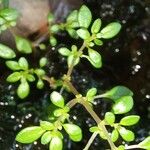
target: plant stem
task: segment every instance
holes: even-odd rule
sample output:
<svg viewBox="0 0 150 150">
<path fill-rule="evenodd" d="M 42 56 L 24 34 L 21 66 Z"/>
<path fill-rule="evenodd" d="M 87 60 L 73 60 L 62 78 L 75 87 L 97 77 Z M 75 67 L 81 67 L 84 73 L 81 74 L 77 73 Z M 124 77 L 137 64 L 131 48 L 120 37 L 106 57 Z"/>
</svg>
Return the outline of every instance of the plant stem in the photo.
<svg viewBox="0 0 150 150">
<path fill-rule="evenodd" d="M 96 132 L 94 132 L 89 140 L 87 144 L 83 150 L 88 150 L 96 137 L 98 133 Z"/>
<path fill-rule="evenodd" d="M 126 150 L 133 149 L 139 149 L 141 148 L 137 145 L 130 145 L 125 147 Z"/>
</svg>

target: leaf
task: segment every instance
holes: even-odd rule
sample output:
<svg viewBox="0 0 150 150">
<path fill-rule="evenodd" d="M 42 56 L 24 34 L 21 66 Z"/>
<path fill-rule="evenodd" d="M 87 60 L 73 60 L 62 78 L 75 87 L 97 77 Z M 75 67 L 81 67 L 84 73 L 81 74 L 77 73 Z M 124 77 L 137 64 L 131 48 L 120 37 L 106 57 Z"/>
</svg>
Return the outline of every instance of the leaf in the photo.
<svg viewBox="0 0 150 150">
<path fill-rule="evenodd" d="M 7 79 L 7 82 L 11 82 L 12 83 L 16 82 L 20 80 L 21 76 L 20 72 L 15 72 L 11 74 L 7 77 L 6 81 Z"/>
<path fill-rule="evenodd" d="M 129 142 L 134 141 L 135 137 L 133 132 L 124 128 L 125 127 L 121 127 L 118 129 L 121 136 L 125 141 Z"/>
<path fill-rule="evenodd" d="M 124 96 L 133 96 L 133 92 L 131 90 L 124 86 L 117 86 L 108 91 L 104 94 L 104 97 L 109 98 L 113 100 L 116 100 Z"/>
<path fill-rule="evenodd" d="M 35 81 L 35 77 L 33 75 L 29 74 L 28 75 L 27 73 L 26 78 L 29 82 L 34 82 Z"/>
<path fill-rule="evenodd" d="M 28 54 L 32 53 L 32 47 L 30 42 L 26 39 L 19 36 L 15 36 L 15 38 L 16 46 L 19 52 L 26 54 Z"/>
<path fill-rule="evenodd" d="M 91 32 L 94 33 L 98 33 L 100 29 L 102 21 L 101 23 L 101 19 L 96 19 L 93 24 L 91 28 Z"/>
<path fill-rule="evenodd" d="M 80 27 L 83 27 L 88 28 L 91 23 L 92 19 L 92 16 L 91 12 L 87 6 L 83 5 L 82 6 L 79 11 L 78 16 L 78 20 Z"/>
<path fill-rule="evenodd" d="M 39 62 L 40 67 L 42 67 L 46 66 L 46 65 L 48 61 L 46 57 L 42 57 Z"/>
<path fill-rule="evenodd" d="M 14 71 L 19 70 L 20 70 L 20 66 L 19 66 L 18 62 L 14 61 L 6 61 L 6 66 L 10 69 Z"/>
<path fill-rule="evenodd" d="M 115 115 L 111 112 L 107 112 L 105 115 L 105 121 L 110 125 L 112 125 L 115 121 Z"/>
<path fill-rule="evenodd" d="M 50 96 L 50 98 L 53 104 L 61 108 L 65 107 L 64 106 L 64 99 L 61 94 L 55 91 L 53 91 Z"/>
<path fill-rule="evenodd" d="M 94 127 L 90 127 L 89 131 L 90 129 L 90 132 L 94 133 L 92 132 L 99 132 L 99 128 L 96 126 L 92 126 Z"/>
<path fill-rule="evenodd" d="M 101 30 L 100 35 L 99 39 L 100 38 L 108 39 L 111 38 L 115 36 L 119 33 L 121 29 L 121 25 L 120 24 L 116 22 L 113 22 L 109 24 Z"/>
<path fill-rule="evenodd" d="M 86 96 L 88 99 L 88 101 L 93 101 L 95 94 L 96 96 L 97 90 L 96 88 L 91 88 L 90 91 L 89 89 L 86 95 Z"/>
<path fill-rule="evenodd" d="M 41 144 L 45 145 L 49 143 L 51 140 L 52 139 L 52 135 L 50 131 L 49 131 L 45 133 L 44 133 L 41 138 Z"/>
<path fill-rule="evenodd" d="M 63 126 L 65 130 L 69 135 L 69 136 L 71 139 L 72 140 L 76 142 L 81 141 L 82 137 L 82 131 L 80 127 L 76 125 L 72 124 L 64 124 Z"/>
<path fill-rule="evenodd" d="M 47 121 L 40 121 L 40 126 L 45 130 L 53 130 L 54 129 L 54 125 L 51 123 Z"/>
<path fill-rule="evenodd" d="M 60 28 L 61 27 L 57 24 L 55 24 L 51 26 L 50 29 L 51 33 L 54 33 L 55 34 L 59 32 Z"/>
<path fill-rule="evenodd" d="M 121 119 L 120 124 L 124 126 L 130 126 L 135 124 L 139 121 L 140 117 L 136 115 L 130 115 L 132 116 L 127 116 Z"/>
<path fill-rule="evenodd" d="M 50 41 L 51 46 L 56 46 L 57 42 L 57 40 L 54 36 L 50 36 L 49 43 Z"/>
<path fill-rule="evenodd" d="M 16 141 L 20 142 L 21 143 L 28 144 L 33 142 L 37 140 L 37 139 L 46 131 L 41 128 L 42 127 L 35 126 L 33 127 L 29 127 L 22 130 L 18 133 L 16 137 Z"/>
<path fill-rule="evenodd" d="M 96 40 L 95 38 L 94 43 L 99 46 L 103 45 L 103 42 L 101 40 L 97 39 Z"/>
<path fill-rule="evenodd" d="M 71 55 L 67 58 L 68 67 L 70 67 L 73 62 L 74 58 L 74 55 L 73 54 Z M 79 63 L 80 59 L 79 57 L 77 58 L 75 58 L 74 66 L 75 66 Z"/>
<path fill-rule="evenodd" d="M 101 55 L 96 51 L 92 49 L 88 49 L 88 51 L 89 59 L 88 59 L 95 68 L 101 68 L 102 64 Z"/>
<path fill-rule="evenodd" d="M 78 37 L 76 30 L 71 28 L 68 28 L 67 31 L 70 36 L 75 39 L 79 38 Z"/>
<path fill-rule="evenodd" d="M 115 128 L 112 132 L 111 136 L 111 140 L 114 142 L 116 142 L 118 140 L 119 136 L 119 134 L 117 130 Z"/>
<path fill-rule="evenodd" d="M 23 57 L 21 57 L 18 62 L 21 69 L 24 70 L 28 70 L 29 66 L 28 68 L 28 61 Z"/>
<path fill-rule="evenodd" d="M 24 82 L 21 82 L 17 90 L 17 94 L 19 97 L 19 98 L 23 99 L 27 97 L 29 95 L 30 89 L 29 85 L 27 81 L 22 81 Z"/>
<path fill-rule="evenodd" d="M 78 36 L 83 39 L 84 39 L 84 40 L 89 38 L 90 36 L 90 34 L 87 29 L 81 28 L 82 29 L 78 29 L 77 32 Z"/>
<path fill-rule="evenodd" d="M 67 18 L 67 22 L 76 22 L 78 18 L 78 12 L 79 11 L 75 10 L 73 11 L 69 14 Z"/>
<path fill-rule="evenodd" d="M 68 48 L 64 47 L 60 48 L 59 47 L 58 52 L 63 56 L 69 56 L 71 52 Z"/>
<path fill-rule="evenodd" d="M 131 96 L 125 96 L 115 101 L 115 103 L 112 108 L 115 115 L 116 114 L 123 114 L 128 112 L 132 109 L 133 105 L 133 100 Z"/>
<path fill-rule="evenodd" d="M 149 136 L 145 139 L 143 139 L 145 140 L 141 142 L 137 145 L 140 146 L 138 147 L 148 150 L 150 149 L 150 136 Z"/>
<path fill-rule="evenodd" d="M 39 89 L 43 89 L 44 85 L 44 84 L 43 80 L 39 79 L 38 80 L 36 87 Z"/>
<path fill-rule="evenodd" d="M 16 57 L 16 55 L 14 51 L 10 48 L 9 47 L 2 44 L 0 44 L 0 57 L 6 59 L 11 59 Z"/>
<path fill-rule="evenodd" d="M 54 139 L 53 137 L 50 143 L 49 148 L 51 150 L 62 150 L 63 148 L 63 144 L 62 139 L 58 137 L 54 137 Z"/>
</svg>

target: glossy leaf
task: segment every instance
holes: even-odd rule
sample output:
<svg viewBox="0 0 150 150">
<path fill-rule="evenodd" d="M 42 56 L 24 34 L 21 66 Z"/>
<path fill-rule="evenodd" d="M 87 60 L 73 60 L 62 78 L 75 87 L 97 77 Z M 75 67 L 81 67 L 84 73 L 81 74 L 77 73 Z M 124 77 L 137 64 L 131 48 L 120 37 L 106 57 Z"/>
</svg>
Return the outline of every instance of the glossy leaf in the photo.
<svg viewBox="0 0 150 150">
<path fill-rule="evenodd" d="M 119 130 L 118 130 L 121 136 L 125 141 L 129 142 L 134 141 L 135 137 L 133 132 L 124 128 L 125 127 L 120 127 Z"/>
<path fill-rule="evenodd" d="M 0 57 L 6 59 L 11 59 L 16 57 L 16 55 L 14 51 L 10 48 L 9 47 L 2 44 L 0 44 Z"/>
<path fill-rule="evenodd" d="M 81 141 L 82 137 L 82 131 L 80 127 L 76 125 L 72 124 L 64 124 L 63 126 L 65 130 L 69 135 L 69 136 L 71 139 L 72 140 L 76 142 Z"/>
<path fill-rule="evenodd" d="M 101 23 L 101 19 L 96 19 L 93 24 L 91 28 L 91 32 L 94 33 L 98 33 L 100 29 L 102 21 Z"/>
<path fill-rule="evenodd" d="M 64 106 L 64 99 L 61 94 L 55 91 L 53 91 L 50 96 L 50 98 L 53 104 L 59 107 L 63 108 Z"/>
<path fill-rule="evenodd" d="M 133 105 L 133 100 L 131 96 L 125 96 L 115 101 L 115 103 L 112 108 L 114 113 L 117 114 L 123 114 L 128 112 L 132 109 Z"/>
<path fill-rule="evenodd" d="M 59 49 L 58 52 L 63 56 L 69 56 L 71 52 L 68 48 L 63 47 Z"/>
<path fill-rule="evenodd" d="M 40 126 L 45 130 L 53 130 L 54 129 L 54 125 L 51 123 L 47 121 L 40 121 Z"/>
<path fill-rule="evenodd" d="M 21 57 L 18 62 L 21 69 L 24 70 L 28 70 L 29 66 L 28 68 L 28 61 L 25 59 L 27 58 Z"/>
<path fill-rule="evenodd" d="M 120 24 L 116 22 L 113 22 L 109 24 L 101 30 L 100 34 L 100 38 L 108 39 L 113 37 L 117 35 L 119 32 L 121 28 L 121 25 Z"/>
<path fill-rule="evenodd" d="M 140 117 L 136 115 L 130 115 L 132 116 L 127 116 L 121 119 L 120 124 L 126 126 L 130 126 L 135 124 L 139 121 Z"/>
<path fill-rule="evenodd" d="M 44 133 L 41 138 L 41 144 L 45 145 L 49 143 L 52 138 L 52 135 L 50 131 L 49 131 L 45 133 Z"/>
<path fill-rule="evenodd" d="M 22 130 L 18 133 L 16 137 L 16 141 L 20 142 L 21 143 L 27 144 L 31 143 L 35 141 L 39 138 L 40 138 L 40 136 L 46 131 L 44 130 L 40 127 L 36 126 L 33 127 L 29 127 Z"/>
<path fill-rule="evenodd" d="M 50 143 L 49 148 L 51 150 L 62 150 L 63 148 L 63 143 L 61 138 L 57 137 L 53 137 Z"/>
<path fill-rule="evenodd" d="M 18 63 L 19 62 L 13 61 L 6 61 L 6 66 L 10 69 L 14 71 L 19 70 L 21 69 Z"/>
<path fill-rule="evenodd" d="M 91 23 L 92 19 L 92 16 L 91 12 L 87 6 L 83 5 L 82 6 L 79 11 L 78 16 L 78 20 L 80 27 L 83 27 L 88 28 Z"/>
<path fill-rule="evenodd" d="M 115 128 L 112 132 L 111 136 L 111 140 L 114 142 L 116 142 L 118 140 L 119 136 L 119 134 L 117 130 Z"/>
<path fill-rule="evenodd" d="M 143 140 L 145 141 L 140 142 L 138 145 L 140 148 L 148 150 L 150 149 L 150 136 L 145 139 Z"/>
<path fill-rule="evenodd" d="M 105 121 L 110 125 L 112 125 L 115 121 L 115 115 L 111 112 L 107 112 L 105 115 Z"/>
<path fill-rule="evenodd" d="M 32 53 L 32 47 L 30 42 L 26 39 L 19 36 L 16 36 L 15 38 L 16 46 L 18 50 L 18 51 L 23 53 L 28 54 Z"/>
<path fill-rule="evenodd" d="M 42 67 L 46 66 L 46 65 L 48 61 L 46 57 L 42 57 L 39 62 L 40 67 Z"/>
<path fill-rule="evenodd" d="M 83 39 L 84 39 L 84 40 L 89 38 L 90 36 L 90 34 L 87 29 L 81 28 L 82 29 L 78 29 L 77 32 L 78 36 Z"/>
<path fill-rule="evenodd" d="M 15 72 L 11 74 L 7 77 L 6 81 L 7 79 L 7 82 L 11 82 L 12 83 L 16 82 L 20 80 L 21 76 L 20 72 Z"/>
</svg>

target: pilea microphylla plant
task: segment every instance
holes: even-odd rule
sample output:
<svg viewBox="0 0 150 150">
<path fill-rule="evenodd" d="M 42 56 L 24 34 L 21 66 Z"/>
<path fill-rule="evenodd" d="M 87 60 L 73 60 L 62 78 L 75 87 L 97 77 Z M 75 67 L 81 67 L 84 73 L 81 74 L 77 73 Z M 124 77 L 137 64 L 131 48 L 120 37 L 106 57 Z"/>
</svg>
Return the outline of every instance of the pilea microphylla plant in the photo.
<svg viewBox="0 0 150 150">
<path fill-rule="evenodd" d="M 17 90 L 17 94 L 21 100 L 22 99 L 26 98 L 30 91 L 30 82 L 33 82 L 37 80 L 37 88 L 39 89 L 43 88 L 44 84 L 43 80 L 47 80 L 50 84 L 54 83 L 51 87 L 56 89 L 50 94 L 50 100 L 57 108 L 51 112 L 54 116 L 53 120 L 40 121 L 40 125 L 28 127 L 22 130 L 17 135 L 15 140 L 21 143 L 29 144 L 39 139 L 41 140 L 41 144 L 45 145 L 48 144 L 50 150 L 62 150 L 63 148 L 64 130 L 73 142 L 78 142 L 82 140 L 82 129 L 77 125 L 72 123 L 69 119 L 69 115 L 71 108 L 77 104 L 84 106 L 87 111 L 97 123 L 88 130 L 92 133 L 91 137 L 85 146 L 84 150 L 88 150 L 96 137 L 108 141 L 111 150 L 140 149 L 150 149 L 150 137 L 145 138 L 142 142 L 134 145 L 128 143 L 134 141 L 135 137 L 134 132 L 133 132 L 127 128 L 138 123 L 140 116 L 136 115 L 129 115 L 124 117 L 118 122 L 115 120 L 116 116 L 128 113 L 133 108 L 134 102 L 132 97 L 134 93 L 129 89 L 123 86 L 117 86 L 109 90 L 102 94 L 98 94 L 97 89 L 93 87 L 87 90 L 86 96 L 81 94 L 74 86 L 71 81 L 73 68 L 78 65 L 81 59 L 87 59 L 92 66 L 98 69 L 102 67 L 102 59 L 100 53 L 94 50 L 94 45 L 103 46 L 103 39 L 108 39 L 112 38 L 118 34 L 122 26 L 117 22 L 113 22 L 104 27 L 102 27 L 101 19 L 97 19 L 92 22 L 92 15 L 90 10 L 84 5 L 78 10 L 80 11 L 75 10 L 69 14 L 65 23 L 55 23 L 55 17 L 51 14 L 47 17 L 50 24 L 49 31 L 51 33 L 50 40 L 51 45 L 56 45 L 57 43 L 55 36 L 61 30 L 67 31 L 72 38 L 84 41 L 80 48 L 73 44 L 71 48 L 62 47 L 57 50 L 63 56 L 67 58 L 68 70 L 57 83 L 53 77 L 47 77 L 43 67 L 47 64 L 47 59 L 44 57 L 39 60 L 39 67 L 35 68 L 30 67 L 28 61 L 24 56 L 16 60 L 13 59 L 17 56 L 14 51 L 6 45 L 0 44 L 0 57 L 6 60 L 6 66 L 13 71 L 7 78 L 6 80 L 11 83 L 19 82 L 19 85 Z M 19 13 L 12 9 L 8 8 L 3 8 L 0 12 L 0 30 L 3 31 L 16 24 L 16 20 L 19 15 Z M 105 113 L 103 120 L 98 116 L 93 109 L 92 105 L 96 99 L 106 98 L 112 100 L 112 109 Z M 27 54 L 32 53 L 32 43 L 24 38 L 14 35 L 17 49 L 20 53 Z M 74 94 L 74 98 L 67 103 L 63 95 L 64 90 Z M 116 145 L 116 141 L 121 139 L 128 144 Z M 62 86 L 60 92 L 57 90 L 57 86 Z"/>
</svg>

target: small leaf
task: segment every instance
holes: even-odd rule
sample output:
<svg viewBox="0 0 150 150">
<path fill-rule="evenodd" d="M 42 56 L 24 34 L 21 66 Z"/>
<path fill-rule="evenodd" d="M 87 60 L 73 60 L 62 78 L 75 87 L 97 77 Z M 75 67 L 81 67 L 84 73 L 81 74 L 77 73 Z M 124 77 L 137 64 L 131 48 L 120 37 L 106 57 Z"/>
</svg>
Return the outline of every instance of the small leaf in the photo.
<svg viewBox="0 0 150 150">
<path fill-rule="evenodd" d="M 54 129 L 54 125 L 51 123 L 47 121 L 40 121 L 40 126 L 45 130 L 53 130 Z"/>
<path fill-rule="evenodd" d="M 63 108 L 64 106 L 64 99 L 61 94 L 55 91 L 53 91 L 50 96 L 50 98 L 53 104 L 59 107 Z"/>
<path fill-rule="evenodd" d="M 89 60 L 94 67 L 97 68 L 101 68 L 102 64 L 101 56 L 97 51 L 90 49 L 88 49 L 88 54 L 90 59 Z"/>
<path fill-rule="evenodd" d="M 78 29 L 77 32 L 78 36 L 83 39 L 84 39 L 84 40 L 89 38 L 90 36 L 90 34 L 87 29 L 81 28 L 82 29 Z"/>
<path fill-rule="evenodd" d="M 150 136 L 145 139 L 143 140 L 145 141 L 140 142 L 138 145 L 140 148 L 148 150 L 150 149 Z"/>
<path fill-rule="evenodd" d="M 118 150 L 125 150 L 125 146 L 124 145 L 120 145 L 117 149 Z"/>
<path fill-rule="evenodd" d="M 33 127 L 29 127 L 22 130 L 18 133 L 16 137 L 16 141 L 20 142 L 21 143 L 28 144 L 33 142 L 37 140 L 37 139 L 46 131 L 41 128 L 42 127 L 35 126 Z"/>
<path fill-rule="evenodd" d="M 38 75 L 36 76 L 43 77 L 41 76 L 45 75 L 45 71 L 42 69 L 35 69 L 34 72 Z"/>
<path fill-rule="evenodd" d="M 7 77 L 6 81 L 7 79 L 7 82 L 11 82 L 12 83 L 16 82 L 20 80 L 21 76 L 20 72 L 15 72 L 11 74 Z"/>
<path fill-rule="evenodd" d="M 97 39 L 96 40 L 95 38 L 94 43 L 99 46 L 103 45 L 103 42 L 101 40 Z"/>
<path fill-rule="evenodd" d="M 109 98 L 113 100 L 116 100 L 124 96 L 133 96 L 133 92 L 131 90 L 124 86 L 117 86 L 108 91 L 104 94 L 104 97 Z"/>
<path fill-rule="evenodd" d="M 62 150 L 63 148 L 63 143 L 61 138 L 57 137 L 53 137 L 50 143 L 49 148 L 51 150 Z"/>
<path fill-rule="evenodd" d="M 70 51 L 68 48 L 64 47 L 60 48 L 59 47 L 58 52 L 63 56 L 69 56 L 71 52 Z"/>
<path fill-rule="evenodd" d="M 33 75 L 29 74 L 28 75 L 27 73 L 26 78 L 29 82 L 34 82 L 35 81 L 35 77 Z"/>
<path fill-rule="evenodd" d="M 28 54 L 32 53 L 32 48 L 31 44 L 27 39 L 17 36 L 15 38 L 16 46 L 18 50 L 18 51 L 23 53 Z"/>
<path fill-rule="evenodd" d="M 21 82 L 17 90 L 17 95 L 18 93 L 19 98 L 23 99 L 27 97 L 29 95 L 30 89 L 29 85 L 27 81 L 22 81 L 24 82 Z"/>
<path fill-rule="evenodd" d="M 18 63 L 19 62 L 13 61 L 6 61 L 6 66 L 10 69 L 14 71 L 19 70 L 21 69 Z"/>
<path fill-rule="evenodd" d="M 74 58 L 74 55 L 70 55 L 67 59 L 68 67 L 70 67 L 73 62 Z M 76 58 L 74 63 L 74 67 L 75 66 L 79 63 L 80 59 L 81 58 Z"/>
<path fill-rule="evenodd" d="M 54 26 L 53 24 L 50 28 L 51 33 L 54 33 L 55 34 L 59 32 L 60 28 L 60 26 L 56 24 Z"/>
<path fill-rule="evenodd" d="M 69 14 L 67 18 L 67 22 L 76 22 L 78 18 L 78 12 L 79 11 L 75 10 L 73 11 Z"/>
<path fill-rule="evenodd" d="M 100 29 L 101 25 L 101 19 L 96 19 L 93 24 L 91 28 L 91 32 L 94 33 L 98 33 Z"/>
<path fill-rule="evenodd" d="M 97 90 L 96 88 L 91 88 L 90 91 L 89 89 L 86 95 L 86 96 L 88 99 L 88 101 L 93 101 L 95 94 L 96 96 Z"/>
<path fill-rule="evenodd" d="M 113 109 L 112 107 L 114 113 L 117 114 L 123 114 L 128 112 L 132 109 L 133 105 L 133 100 L 131 96 L 125 96 L 115 101 L 115 104 L 113 105 Z"/>
<path fill-rule="evenodd" d="M 120 24 L 116 22 L 113 22 L 109 24 L 101 30 L 100 35 L 101 33 L 101 38 L 108 39 L 113 37 L 117 35 L 119 32 L 121 28 L 121 25 Z"/>
<path fill-rule="evenodd" d="M 72 124 L 64 124 L 63 126 L 65 130 L 69 135 L 69 136 L 71 139 L 72 140 L 76 142 L 81 141 L 82 137 L 82 131 L 80 127 L 76 125 Z"/>
<path fill-rule="evenodd" d="M 56 109 L 54 112 L 54 116 L 59 117 L 59 116 L 63 115 L 64 112 L 63 109 Z"/>
<path fill-rule="evenodd" d="M 10 48 L 9 47 L 2 44 L 0 44 L 0 57 L 6 59 L 11 59 L 16 57 L 16 55 L 14 51 Z"/>
<path fill-rule="evenodd" d="M 120 127 L 119 130 L 119 132 L 121 136 L 125 141 L 129 142 L 134 141 L 135 137 L 133 132 L 124 128 L 125 127 Z"/>
<path fill-rule="evenodd" d="M 52 139 L 52 135 L 50 131 L 49 131 L 45 133 L 44 133 L 41 138 L 41 144 L 45 145 L 49 143 L 51 140 Z"/>
<path fill-rule="evenodd" d="M 53 14 L 51 13 L 49 13 L 48 16 L 48 22 L 51 24 L 54 20 L 55 19 Z"/>
<path fill-rule="evenodd" d="M 75 39 L 78 39 L 78 36 L 76 30 L 71 28 L 68 28 L 67 31 L 70 36 Z"/>
<path fill-rule="evenodd" d="M 80 27 L 83 27 L 88 28 L 91 23 L 92 19 L 92 16 L 91 12 L 87 6 L 83 5 L 82 6 L 79 11 L 78 16 L 78 20 Z"/>
<path fill-rule="evenodd" d="M 91 127 L 90 130 L 89 128 L 90 132 L 94 133 L 92 132 L 99 132 L 99 128 L 96 126 Z"/>
<path fill-rule="evenodd" d="M 115 121 L 115 115 L 111 112 L 107 112 L 105 115 L 105 121 L 110 125 L 112 125 Z"/>
<path fill-rule="evenodd" d="M 49 41 L 52 46 L 56 46 L 57 42 L 56 38 L 54 36 L 50 36 L 50 37 Z"/>
<path fill-rule="evenodd" d="M 111 140 L 114 142 L 116 142 L 118 140 L 119 136 L 119 135 L 118 131 L 114 129 L 112 132 L 111 136 Z"/>
<path fill-rule="evenodd" d="M 38 80 L 36 87 L 39 89 L 43 89 L 44 85 L 44 84 L 43 80 L 39 79 Z"/>
<path fill-rule="evenodd" d="M 132 116 L 127 116 L 121 119 L 120 124 L 124 126 L 130 126 L 135 124 L 139 121 L 140 117 L 136 115 L 130 115 Z"/>
<path fill-rule="evenodd" d="M 24 70 L 28 70 L 28 61 L 23 57 L 21 57 L 18 62 L 21 69 Z"/>
<path fill-rule="evenodd" d="M 39 62 L 40 67 L 42 67 L 46 66 L 46 65 L 48 61 L 46 57 L 42 57 Z"/>
</svg>

